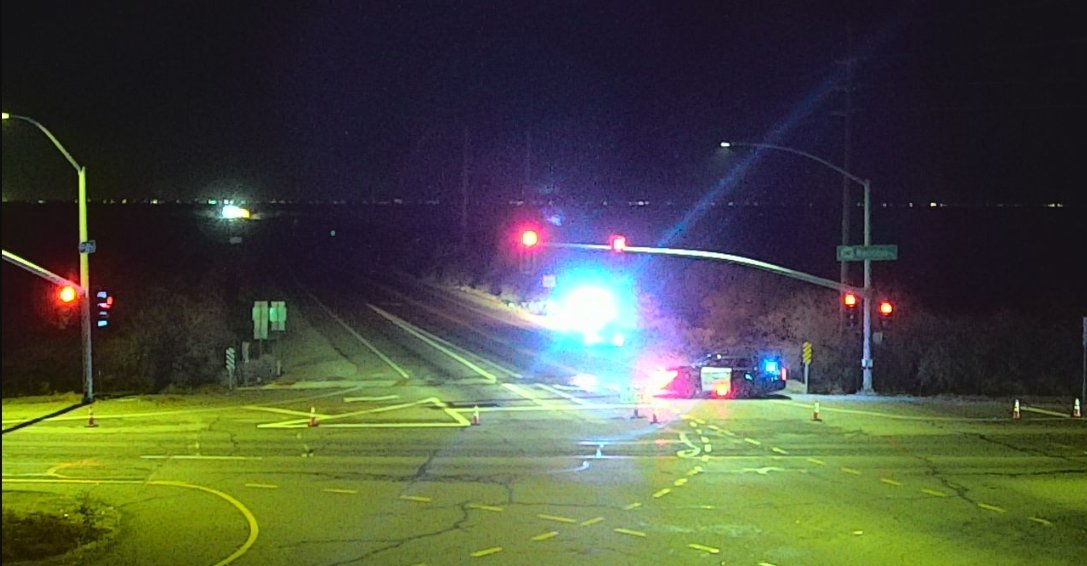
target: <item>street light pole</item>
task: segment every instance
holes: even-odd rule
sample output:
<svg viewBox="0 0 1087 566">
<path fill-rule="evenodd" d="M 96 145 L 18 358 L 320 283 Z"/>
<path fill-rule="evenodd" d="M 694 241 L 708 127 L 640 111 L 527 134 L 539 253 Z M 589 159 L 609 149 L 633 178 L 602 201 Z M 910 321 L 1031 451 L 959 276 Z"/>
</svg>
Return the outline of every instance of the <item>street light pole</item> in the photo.
<svg viewBox="0 0 1087 566">
<path fill-rule="evenodd" d="M 76 161 L 53 134 L 39 122 L 30 117 L 11 114 L 5 112 L 1 115 L 3 120 L 18 119 L 34 125 L 48 138 L 77 172 L 78 180 L 78 221 L 80 284 L 82 290 L 81 317 L 83 383 L 84 390 L 83 403 L 90 403 L 94 401 L 92 353 L 91 313 L 90 304 L 92 297 L 90 285 L 89 255 L 91 251 L 87 246 L 88 238 L 86 184 L 86 169 Z"/>
<path fill-rule="evenodd" d="M 794 154 L 817 162 L 837 172 L 847 178 L 861 185 L 864 190 L 864 246 L 871 246 L 871 224 L 870 181 L 859 177 L 828 161 L 812 154 L 799 150 L 787 147 L 764 143 L 755 143 L 733 142 L 724 141 L 720 143 L 721 148 L 740 147 L 749 147 L 757 149 L 769 149 Z M 873 295 L 871 280 L 871 260 L 867 259 L 864 262 L 864 280 L 863 295 L 864 301 L 862 335 L 862 357 L 861 361 L 862 375 L 862 393 L 869 394 L 873 392 L 871 340 L 871 312 Z M 845 284 L 841 286 L 845 291 Z"/>
</svg>

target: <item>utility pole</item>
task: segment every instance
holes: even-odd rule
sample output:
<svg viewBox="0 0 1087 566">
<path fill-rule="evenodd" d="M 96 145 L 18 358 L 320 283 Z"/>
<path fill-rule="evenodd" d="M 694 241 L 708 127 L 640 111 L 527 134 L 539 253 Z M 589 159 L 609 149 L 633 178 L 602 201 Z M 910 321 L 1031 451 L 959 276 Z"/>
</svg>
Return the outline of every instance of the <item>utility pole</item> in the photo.
<svg viewBox="0 0 1087 566">
<path fill-rule="evenodd" d="M 468 220 L 469 198 L 469 130 L 465 124 L 463 131 L 462 166 L 461 185 L 461 216 L 460 223 L 462 247 L 467 251 L 468 243 Z"/>
<path fill-rule="evenodd" d="M 852 126 L 853 104 L 852 97 L 855 60 L 853 54 L 853 27 L 847 27 L 847 56 L 844 63 L 845 67 L 844 99 L 843 122 L 844 129 L 843 148 L 843 169 L 852 171 Z M 842 236 L 842 245 L 850 245 L 850 217 L 851 207 L 850 188 L 851 180 L 843 175 L 842 182 L 842 222 L 841 226 Z M 843 261 L 840 264 L 840 283 L 844 286 L 849 284 L 849 262 Z"/>
<path fill-rule="evenodd" d="M 522 187 L 520 200 L 524 203 L 526 198 L 527 191 L 530 185 L 531 173 L 531 131 L 526 129 L 525 135 L 526 137 L 525 170 L 525 177 Z"/>
</svg>

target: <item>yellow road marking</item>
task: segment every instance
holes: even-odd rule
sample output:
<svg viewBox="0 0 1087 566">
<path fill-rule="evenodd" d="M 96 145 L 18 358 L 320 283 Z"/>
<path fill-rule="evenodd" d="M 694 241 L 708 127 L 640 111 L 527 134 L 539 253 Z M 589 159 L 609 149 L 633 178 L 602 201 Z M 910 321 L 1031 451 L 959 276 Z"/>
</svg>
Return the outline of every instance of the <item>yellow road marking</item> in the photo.
<svg viewBox="0 0 1087 566">
<path fill-rule="evenodd" d="M 493 506 L 481 504 L 470 504 L 466 506 L 472 509 L 476 509 L 489 511 L 494 512 L 500 512 L 504 511 L 502 507 Z"/>
<path fill-rule="evenodd" d="M 677 478 L 673 483 L 673 485 L 677 487 L 685 485 L 688 481 L 688 479 L 686 478 Z"/>
<path fill-rule="evenodd" d="M 432 501 L 431 497 L 408 495 L 401 495 L 398 499 L 420 502 L 430 502 Z"/>
<path fill-rule="evenodd" d="M 1029 517 L 1028 520 L 1048 527 L 1052 527 L 1053 523 L 1045 519 L 1038 517 Z"/>
<path fill-rule="evenodd" d="M 321 491 L 332 493 L 347 494 L 357 494 L 358 492 L 357 490 L 345 489 L 327 488 Z"/>
<path fill-rule="evenodd" d="M 266 489 L 275 489 L 279 487 L 278 485 L 271 484 L 249 483 L 245 483 L 245 487 L 257 488 Z"/>
<path fill-rule="evenodd" d="M 482 557 L 494 554 L 502 551 L 504 549 L 501 547 L 492 547 L 473 552 L 469 555 L 472 557 Z"/>
<path fill-rule="evenodd" d="M 544 533 L 535 536 L 530 539 L 536 541 L 541 541 L 549 539 L 555 537 L 560 533 L 557 531 L 552 531 Z"/>
<path fill-rule="evenodd" d="M 577 523 L 577 520 L 572 518 L 567 517 L 550 515 L 546 514 L 537 514 L 537 517 L 541 519 L 559 522 L 566 523 Z"/>
<path fill-rule="evenodd" d="M 703 450 L 705 453 L 709 453 L 713 451 L 713 446 L 710 444 L 706 444 L 703 446 Z"/>
<path fill-rule="evenodd" d="M 702 455 L 700 459 L 703 462 L 709 462 L 711 459 L 712 458 L 708 455 Z M 708 449 L 707 452 L 709 451 Z"/>
<path fill-rule="evenodd" d="M 659 498 L 664 496 L 671 492 L 671 488 L 664 488 L 652 494 L 654 498 Z"/>
<path fill-rule="evenodd" d="M 978 502 L 977 506 L 983 509 L 999 513 L 1004 513 L 1007 511 L 1000 507 L 984 503 Z"/>
<path fill-rule="evenodd" d="M 699 544 L 693 543 L 686 545 L 690 548 L 701 551 L 713 554 L 717 554 L 721 551 L 719 548 L 711 547 Z"/>
<path fill-rule="evenodd" d="M 790 453 L 785 450 L 777 447 L 773 447 L 771 450 L 776 453 L 786 455 Z"/>
<path fill-rule="evenodd" d="M 632 510 L 641 506 L 642 506 L 642 503 L 638 502 L 634 502 L 627 505 L 622 509 L 627 510 Z"/>
<path fill-rule="evenodd" d="M 818 465 L 823 465 L 827 464 L 823 461 L 815 458 L 808 457 L 806 460 L 811 463 Z"/>
<path fill-rule="evenodd" d="M 700 441 L 704 444 L 709 444 L 710 442 L 709 438 L 705 436 L 701 436 L 700 439 Z"/>
<path fill-rule="evenodd" d="M 632 530 L 623 528 L 614 528 L 613 531 L 617 533 L 640 537 L 646 537 L 646 533 L 639 531 Z"/>
<path fill-rule="evenodd" d="M 937 497 L 945 497 L 948 495 L 943 492 L 938 490 L 934 490 L 925 488 L 926 489 L 921 489 L 921 492 L 930 495 Z"/>
<path fill-rule="evenodd" d="M 693 476 L 699 474 L 703 472 L 703 467 L 701 466 L 695 466 L 686 473 L 687 476 Z"/>
<path fill-rule="evenodd" d="M 755 439 L 744 437 L 744 441 L 752 445 L 759 446 L 761 445 L 761 442 Z"/>
<path fill-rule="evenodd" d="M 900 486 L 903 484 L 902 483 L 892 479 L 888 478 L 881 478 L 880 482 L 890 485 L 896 486 Z"/>
<path fill-rule="evenodd" d="M 604 517 L 599 516 L 594 518 L 584 521 L 579 526 L 589 526 L 603 521 Z"/>
<path fill-rule="evenodd" d="M 840 470 L 845 473 L 856 475 L 861 475 L 862 473 L 861 471 L 851 468 L 845 467 L 841 467 Z"/>
</svg>

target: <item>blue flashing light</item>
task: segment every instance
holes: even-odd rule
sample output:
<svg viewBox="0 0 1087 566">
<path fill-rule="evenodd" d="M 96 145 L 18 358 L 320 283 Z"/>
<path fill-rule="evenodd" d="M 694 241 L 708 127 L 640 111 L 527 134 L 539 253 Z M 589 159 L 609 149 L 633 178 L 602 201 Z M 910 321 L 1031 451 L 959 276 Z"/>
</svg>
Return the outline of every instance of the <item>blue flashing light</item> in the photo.
<svg viewBox="0 0 1087 566">
<path fill-rule="evenodd" d="M 777 359 L 765 359 L 763 362 L 763 371 L 770 374 L 778 374 L 780 370 L 780 365 Z"/>
</svg>

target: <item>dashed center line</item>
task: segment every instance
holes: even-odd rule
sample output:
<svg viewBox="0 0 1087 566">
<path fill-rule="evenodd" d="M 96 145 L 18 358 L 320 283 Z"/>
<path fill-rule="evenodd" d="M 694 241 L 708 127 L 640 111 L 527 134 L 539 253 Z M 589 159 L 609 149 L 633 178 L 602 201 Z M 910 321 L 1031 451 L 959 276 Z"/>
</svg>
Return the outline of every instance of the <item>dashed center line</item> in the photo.
<svg viewBox="0 0 1087 566">
<path fill-rule="evenodd" d="M 823 461 L 816 458 L 809 457 L 806 460 L 811 463 L 818 465 L 825 465 L 827 464 Z"/>
<path fill-rule="evenodd" d="M 599 523 L 604 521 L 604 517 L 599 516 L 582 522 L 579 525 L 584 527 Z"/>
<path fill-rule="evenodd" d="M 1029 517 L 1028 520 L 1048 527 L 1052 527 L 1053 523 L 1045 519 L 1038 517 Z"/>
<path fill-rule="evenodd" d="M 720 549 L 695 543 L 691 543 L 686 546 L 693 549 L 712 554 L 716 554 L 720 553 Z"/>
<path fill-rule="evenodd" d="M 900 482 L 889 478 L 881 478 L 880 482 L 890 485 L 896 486 L 900 486 L 904 485 Z"/>
<path fill-rule="evenodd" d="M 543 541 L 555 537 L 560 533 L 557 531 L 550 531 L 532 537 L 531 540 L 536 541 Z"/>
<path fill-rule="evenodd" d="M 623 507 L 624 510 L 632 510 L 634 509 L 642 506 L 642 503 L 638 502 L 633 502 Z"/>
<path fill-rule="evenodd" d="M 345 489 L 330 488 L 321 489 L 323 492 L 345 494 L 357 494 L 358 492 L 357 490 Z"/>
<path fill-rule="evenodd" d="M 855 475 L 861 475 L 862 473 L 861 471 L 856 469 L 845 467 L 841 467 L 840 470 L 845 473 Z"/>
<path fill-rule="evenodd" d="M 245 486 L 246 487 L 264 489 L 276 489 L 280 486 L 272 484 L 250 483 L 246 483 Z"/>
<path fill-rule="evenodd" d="M 632 536 L 641 537 L 646 537 L 646 533 L 641 531 L 632 530 L 623 528 L 614 528 L 613 531 L 620 534 L 624 534 Z"/>
<path fill-rule="evenodd" d="M 745 437 L 743 441 L 752 445 L 759 446 L 761 445 L 761 442 L 755 439 Z"/>
<path fill-rule="evenodd" d="M 430 497 L 409 495 L 400 495 L 399 499 L 425 503 L 433 501 Z"/>
<path fill-rule="evenodd" d="M 566 523 L 576 523 L 579 522 L 575 519 L 567 517 L 550 515 L 546 514 L 537 514 L 537 517 L 541 519 L 559 522 Z"/>
<path fill-rule="evenodd" d="M 923 493 L 937 497 L 945 497 L 948 495 L 941 491 L 924 488 L 924 489 L 919 490 Z"/>
<path fill-rule="evenodd" d="M 471 509 L 485 510 L 493 512 L 500 512 L 504 511 L 502 507 L 480 504 L 470 504 L 466 506 Z"/>
<path fill-rule="evenodd" d="M 502 551 L 504 549 L 501 547 L 489 547 L 491 548 L 482 549 L 471 553 L 470 557 L 481 557 L 491 555 Z"/>
<path fill-rule="evenodd" d="M 655 498 L 659 498 L 662 497 L 666 495 L 672 491 L 670 488 L 664 488 L 651 495 Z"/>
<path fill-rule="evenodd" d="M 1002 508 L 997 506 L 979 502 L 977 505 L 980 508 L 994 512 L 999 513 L 1004 513 L 1007 511 Z"/>
</svg>

